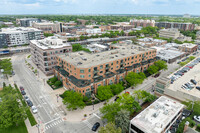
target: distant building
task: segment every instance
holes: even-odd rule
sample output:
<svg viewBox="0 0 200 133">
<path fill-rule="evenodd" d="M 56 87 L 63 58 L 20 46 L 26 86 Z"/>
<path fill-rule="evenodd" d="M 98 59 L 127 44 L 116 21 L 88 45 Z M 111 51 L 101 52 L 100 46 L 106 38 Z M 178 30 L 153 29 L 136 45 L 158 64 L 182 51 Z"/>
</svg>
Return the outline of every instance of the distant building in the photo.
<svg viewBox="0 0 200 133">
<path fill-rule="evenodd" d="M 100 28 L 94 28 L 92 29 L 87 29 L 85 30 L 87 34 L 98 34 L 102 33 Z"/>
<path fill-rule="evenodd" d="M 58 22 L 52 23 L 54 22 L 45 22 L 41 23 L 35 22 L 37 23 L 33 23 L 32 26 L 33 27 L 41 30 L 46 33 L 54 33 L 63 32 L 63 30 L 62 23 Z"/>
<path fill-rule="evenodd" d="M 197 51 L 198 47 L 199 46 L 191 43 L 185 43 L 180 45 L 178 46 L 180 47 L 178 47 L 180 51 L 186 52 L 186 53 L 190 54 Z"/>
<path fill-rule="evenodd" d="M 130 25 L 133 25 L 134 27 L 135 28 L 141 26 L 142 27 L 146 27 L 150 26 L 155 27 L 155 21 L 153 20 L 146 20 L 140 19 L 142 20 L 133 19 L 131 20 L 130 21 Z"/>
<path fill-rule="evenodd" d="M 200 32 L 199 30 L 196 34 L 196 39 L 199 40 L 200 40 Z"/>
<path fill-rule="evenodd" d="M 69 22 L 63 23 L 64 26 L 76 26 L 78 24 L 73 21 L 71 21 Z"/>
<path fill-rule="evenodd" d="M 25 27 L 32 27 L 32 24 L 35 22 L 41 22 L 41 20 L 37 18 L 24 18 L 22 19 L 21 19 L 15 21 L 19 21 L 20 25 L 20 26 Z"/>
<path fill-rule="evenodd" d="M 184 105 L 180 103 L 179 102 L 165 96 L 162 96 L 154 102 L 141 112 L 135 117 L 130 121 L 130 126 L 129 133 L 166 133 L 170 128 L 175 121 L 182 115 L 182 110 L 183 112 Z"/>
<path fill-rule="evenodd" d="M 159 37 L 168 38 L 176 39 L 181 36 L 179 35 L 181 34 L 179 30 L 177 29 L 172 28 L 168 29 L 161 29 L 159 32 Z"/>
<path fill-rule="evenodd" d="M 184 14 L 183 17 L 186 18 L 190 18 L 192 16 L 189 14 Z"/>
<path fill-rule="evenodd" d="M 11 46 L 20 45 L 29 44 L 30 39 L 31 40 L 35 40 L 33 39 L 39 40 L 44 38 L 43 32 L 40 30 L 33 28 L 16 27 L 14 28 L 2 28 L 2 32 L 0 32 L 0 47 Z"/>
<path fill-rule="evenodd" d="M 168 42 L 165 40 L 156 39 L 150 38 L 140 38 L 142 39 L 138 39 L 138 44 L 144 47 L 147 47 L 158 46 L 166 44 Z"/>
<path fill-rule="evenodd" d="M 57 66 L 56 65 L 56 55 L 63 53 L 67 53 L 72 51 L 72 46 L 64 41 L 55 37 L 49 37 L 42 40 L 31 40 L 30 46 L 31 48 L 31 58 L 32 60 L 37 66 L 44 74 L 49 75 L 53 74 L 53 67 Z"/>
<path fill-rule="evenodd" d="M 11 22 L 3 22 L 3 25 L 5 25 L 9 27 L 13 27 L 15 25 Z"/>
<path fill-rule="evenodd" d="M 175 28 L 181 30 L 185 30 L 183 31 L 190 30 L 191 31 L 195 29 L 196 25 L 191 23 L 184 23 L 170 22 L 156 22 L 155 25 L 156 26 L 159 28 L 165 28 L 166 29 L 171 28 Z"/>
<path fill-rule="evenodd" d="M 94 49 L 94 52 L 101 52 L 105 51 L 109 49 L 109 46 L 108 45 L 104 45 L 95 43 L 93 44 L 91 44 L 87 46 L 87 48 L 92 49 Z"/>
</svg>

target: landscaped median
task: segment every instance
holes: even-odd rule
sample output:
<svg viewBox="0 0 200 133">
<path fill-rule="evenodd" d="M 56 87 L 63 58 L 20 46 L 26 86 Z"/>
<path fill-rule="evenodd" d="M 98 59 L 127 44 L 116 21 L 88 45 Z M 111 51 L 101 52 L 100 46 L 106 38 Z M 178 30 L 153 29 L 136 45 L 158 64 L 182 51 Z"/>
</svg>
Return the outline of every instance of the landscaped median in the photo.
<svg viewBox="0 0 200 133">
<path fill-rule="evenodd" d="M 27 109 L 26 113 L 32 127 L 33 126 L 37 124 L 37 123 L 33 115 L 30 110 L 31 109 Z M 28 107 L 23 98 L 19 90 L 17 85 L 16 84 L 14 85 L 16 89 L 18 94 L 19 94 L 19 97 L 23 106 L 26 107 Z"/>
<path fill-rule="evenodd" d="M 53 77 L 51 78 L 47 81 L 47 85 L 48 83 L 49 85 L 53 90 L 58 89 L 62 87 L 63 87 L 62 82 L 60 80 L 59 81 L 57 77 Z"/>
</svg>

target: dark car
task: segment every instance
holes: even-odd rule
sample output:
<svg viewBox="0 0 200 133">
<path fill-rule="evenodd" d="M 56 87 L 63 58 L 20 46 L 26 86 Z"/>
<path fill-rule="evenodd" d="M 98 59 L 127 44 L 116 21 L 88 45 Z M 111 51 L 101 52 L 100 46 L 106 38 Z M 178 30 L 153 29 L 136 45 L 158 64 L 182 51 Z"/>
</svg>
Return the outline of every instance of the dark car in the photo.
<svg viewBox="0 0 200 133">
<path fill-rule="evenodd" d="M 194 84 L 196 85 L 198 83 L 193 79 L 189 80 Z"/>
<path fill-rule="evenodd" d="M 20 91 L 24 90 L 24 89 L 21 85 L 20 87 Z"/>
<path fill-rule="evenodd" d="M 27 100 L 27 102 L 28 106 L 32 107 L 33 105 L 33 103 L 29 100 Z"/>
<path fill-rule="evenodd" d="M 191 112 L 190 110 L 184 109 L 183 110 L 182 115 L 186 117 L 190 116 Z"/>
<path fill-rule="evenodd" d="M 99 129 L 100 124 L 101 123 L 97 122 L 93 125 L 92 130 L 93 131 L 97 131 L 98 127 Z"/>
<path fill-rule="evenodd" d="M 178 61 L 177 64 L 180 64 L 181 62 L 182 61 Z"/>
<path fill-rule="evenodd" d="M 200 86 L 196 86 L 196 89 L 200 90 Z"/>
<path fill-rule="evenodd" d="M 21 92 L 22 95 L 26 95 L 26 93 L 23 89 Z"/>
</svg>

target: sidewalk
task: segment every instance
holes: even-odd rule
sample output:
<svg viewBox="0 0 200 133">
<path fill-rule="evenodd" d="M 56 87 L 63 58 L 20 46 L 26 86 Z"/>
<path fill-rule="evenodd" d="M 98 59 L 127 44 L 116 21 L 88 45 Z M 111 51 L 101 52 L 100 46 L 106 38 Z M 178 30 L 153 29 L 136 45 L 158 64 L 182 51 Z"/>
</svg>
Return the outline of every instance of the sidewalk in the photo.
<svg viewBox="0 0 200 133">
<path fill-rule="evenodd" d="M 28 117 L 25 121 L 25 124 L 27 128 L 28 132 L 29 133 L 37 133 L 38 132 L 38 128 L 35 126 L 31 126 L 30 121 L 29 123 Z"/>
</svg>

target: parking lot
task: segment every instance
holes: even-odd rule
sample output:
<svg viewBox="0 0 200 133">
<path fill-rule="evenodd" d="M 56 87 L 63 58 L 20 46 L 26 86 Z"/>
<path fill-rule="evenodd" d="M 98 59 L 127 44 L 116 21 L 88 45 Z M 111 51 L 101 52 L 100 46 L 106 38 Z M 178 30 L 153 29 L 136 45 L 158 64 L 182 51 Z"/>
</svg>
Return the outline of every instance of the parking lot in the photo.
<svg viewBox="0 0 200 133">
<path fill-rule="evenodd" d="M 169 87 L 168 88 L 174 91 L 178 91 L 176 90 L 183 92 L 185 94 L 187 94 L 200 98 L 200 90 L 196 89 L 197 86 L 200 86 L 200 69 L 199 71 L 200 66 L 200 62 L 196 63 L 197 64 L 193 66 L 191 65 L 190 64 L 195 61 L 196 60 L 192 61 L 185 66 L 181 68 L 176 72 L 169 76 L 169 78 L 173 79 L 172 76 L 176 77 L 175 78 L 171 83 Z M 197 82 L 196 85 L 193 83 L 189 81 L 191 81 L 191 79 L 195 80 Z M 184 67 L 185 71 L 186 72 L 180 72 L 181 69 L 182 71 Z M 189 87 L 184 84 L 188 83 L 189 82 L 191 83 L 189 83 Z"/>
</svg>

